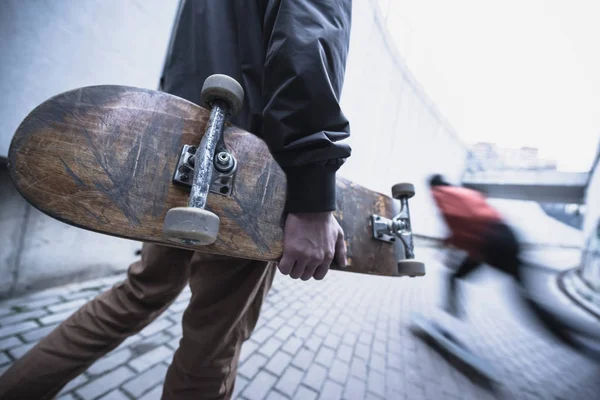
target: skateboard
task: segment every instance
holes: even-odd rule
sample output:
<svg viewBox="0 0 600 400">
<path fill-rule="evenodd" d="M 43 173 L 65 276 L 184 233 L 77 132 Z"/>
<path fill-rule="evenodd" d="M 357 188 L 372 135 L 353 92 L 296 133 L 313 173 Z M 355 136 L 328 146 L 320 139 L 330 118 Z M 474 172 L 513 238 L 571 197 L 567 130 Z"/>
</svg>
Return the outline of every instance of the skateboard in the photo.
<svg viewBox="0 0 600 400">
<path fill-rule="evenodd" d="M 454 335 L 444 326 L 438 322 L 429 319 L 419 314 L 413 314 L 411 320 L 411 329 L 416 333 L 424 336 L 432 341 L 440 350 L 461 362 L 465 366 L 471 371 L 488 381 L 493 382 L 498 381 L 499 373 L 493 366 L 484 360 L 478 357 L 469 349 L 467 345 Z"/>
<path fill-rule="evenodd" d="M 16 131 L 9 150 L 8 164 L 11 178 L 21 195 L 36 208 L 55 219 L 80 228 L 112 236 L 246 259 L 278 261 L 282 255 L 286 176 L 271 155 L 265 142 L 255 135 L 233 125 L 228 119 L 240 110 L 245 93 L 237 81 L 225 75 L 212 75 L 203 83 L 201 106 L 164 92 L 126 86 L 104 85 L 84 87 L 58 94 L 39 105 L 28 114 Z M 368 189 L 338 176 L 336 218 L 345 232 L 348 266 L 332 265 L 332 269 L 386 276 L 424 276 L 425 265 L 415 259 L 408 200 L 415 194 L 413 184 L 401 183 L 391 187 L 392 197 Z"/>
</svg>

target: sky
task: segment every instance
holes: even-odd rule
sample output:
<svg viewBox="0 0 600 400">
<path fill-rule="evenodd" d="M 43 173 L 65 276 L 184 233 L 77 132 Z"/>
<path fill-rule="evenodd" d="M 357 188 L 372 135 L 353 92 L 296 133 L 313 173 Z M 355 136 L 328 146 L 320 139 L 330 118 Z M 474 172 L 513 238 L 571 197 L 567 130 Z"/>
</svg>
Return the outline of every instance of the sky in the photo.
<svg viewBox="0 0 600 400">
<path fill-rule="evenodd" d="M 539 148 L 541 157 L 557 160 L 559 171 L 587 171 L 592 166 L 600 137 L 600 0 L 507 0 L 495 2 L 483 0 L 379 0 L 382 10 L 387 10 L 388 28 L 409 68 L 438 108 L 464 141 L 469 144 L 479 141 L 489 141 L 505 147 L 535 146 Z"/>
</svg>

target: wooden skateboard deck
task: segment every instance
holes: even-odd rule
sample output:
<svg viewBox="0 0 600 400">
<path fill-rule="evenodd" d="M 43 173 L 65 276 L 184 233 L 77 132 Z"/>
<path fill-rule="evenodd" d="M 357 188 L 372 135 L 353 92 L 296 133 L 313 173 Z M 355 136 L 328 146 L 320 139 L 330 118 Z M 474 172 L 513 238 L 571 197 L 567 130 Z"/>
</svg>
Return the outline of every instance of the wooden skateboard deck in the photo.
<svg viewBox="0 0 600 400">
<path fill-rule="evenodd" d="M 497 370 L 489 363 L 478 357 L 461 341 L 451 334 L 448 329 L 436 322 L 430 320 L 419 314 L 414 314 L 411 319 L 412 321 L 412 329 L 416 332 L 424 335 L 435 343 L 438 348 L 444 352 L 457 359 L 469 369 L 489 381 L 497 381 L 499 376 Z"/>
<path fill-rule="evenodd" d="M 175 183 L 173 178 L 184 145 L 197 145 L 205 131 L 210 114 L 209 110 L 168 93 L 131 87 L 105 85 L 81 88 L 60 94 L 42 103 L 27 116 L 16 131 L 9 152 L 9 171 L 18 191 L 34 206 L 51 217 L 81 228 L 118 237 L 249 259 L 278 261 L 282 253 L 282 213 L 286 195 L 286 178 L 263 141 L 254 135 L 227 123 L 223 133 L 224 143 L 237 162 L 236 175 L 219 189 L 208 194 L 205 207 L 220 217 L 219 236 L 213 244 L 202 246 L 176 244 L 164 238 L 162 232 L 165 216 L 170 208 L 187 206 L 191 187 Z M 401 242 L 390 243 L 373 239 L 372 214 L 391 219 L 397 213 L 400 202 L 388 196 L 372 191 L 343 178 L 338 178 L 336 217 L 345 232 L 349 267 L 331 266 L 346 271 L 389 276 L 409 275 L 399 270 L 397 261 L 404 258 Z"/>
</svg>

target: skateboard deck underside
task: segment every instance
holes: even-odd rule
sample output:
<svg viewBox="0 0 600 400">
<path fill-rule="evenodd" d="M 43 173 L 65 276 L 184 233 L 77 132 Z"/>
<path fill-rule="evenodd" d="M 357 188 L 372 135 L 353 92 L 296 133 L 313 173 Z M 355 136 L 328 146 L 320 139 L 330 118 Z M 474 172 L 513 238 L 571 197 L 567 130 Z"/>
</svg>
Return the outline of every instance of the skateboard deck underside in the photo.
<svg viewBox="0 0 600 400">
<path fill-rule="evenodd" d="M 173 183 L 172 179 L 183 144 L 198 146 L 208 121 L 209 111 L 183 99 L 161 92 L 136 88 L 106 85 L 82 88 L 58 95 L 41 104 L 26 117 L 15 134 L 9 153 L 9 169 L 15 186 L 32 205 L 52 217 L 71 225 L 109 235 L 249 259 L 277 261 L 282 253 L 282 213 L 285 201 L 286 183 L 285 175 L 271 156 L 265 143 L 259 137 L 228 124 L 224 133 L 224 142 L 237 161 L 238 167 L 230 197 L 210 192 L 206 208 L 220 217 L 219 239 L 211 245 L 195 247 L 175 244 L 163 238 L 162 227 L 166 212 L 173 207 L 187 206 L 190 188 Z M 398 276 L 394 245 L 373 239 L 370 223 L 371 213 L 391 219 L 397 210 L 394 199 L 338 177 L 336 217 L 345 232 L 349 263 L 347 271 L 390 276 Z"/>
</svg>

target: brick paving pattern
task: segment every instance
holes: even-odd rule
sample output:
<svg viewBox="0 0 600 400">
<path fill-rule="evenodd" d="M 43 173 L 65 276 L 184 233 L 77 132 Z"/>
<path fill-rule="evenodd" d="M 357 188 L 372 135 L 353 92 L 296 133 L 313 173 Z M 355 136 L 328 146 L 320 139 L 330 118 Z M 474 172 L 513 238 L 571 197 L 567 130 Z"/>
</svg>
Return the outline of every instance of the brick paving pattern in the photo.
<svg viewBox="0 0 600 400">
<path fill-rule="evenodd" d="M 278 399 L 489 399 L 498 398 L 521 399 L 595 399 L 600 389 L 600 366 L 556 342 L 546 333 L 530 321 L 526 311 L 519 310 L 505 280 L 463 285 L 462 294 L 467 313 L 466 330 L 461 330 L 462 339 L 476 352 L 495 364 L 502 374 L 500 382 L 492 392 L 473 378 L 466 375 L 412 333 L 409 328 L 411 313 L 416 311 L 428 315 L 438 315 L 437 306 L 440 286 L 438 265 L 430 258 L 427 277 L 420 279 L 394 279 L 351 274 L 332 271 L 324 281 L 300 282 L 278 275 L 266 302 L 255 332 L 243 347 L 234 398 L 242 400 Z M 172 306 L 157 320 L 91 366 L 87 371 L 72 381 L 58 396 L 59 400 L 90 399 L 160 399 L 163 378 L 181 337 L 181 317 L 191 295 L 187 288 Z M 0 303 L 0 374 L 44 335 L 85 302 L 124 277 L 118 276 L 53 289 Z"/>
</svg>

